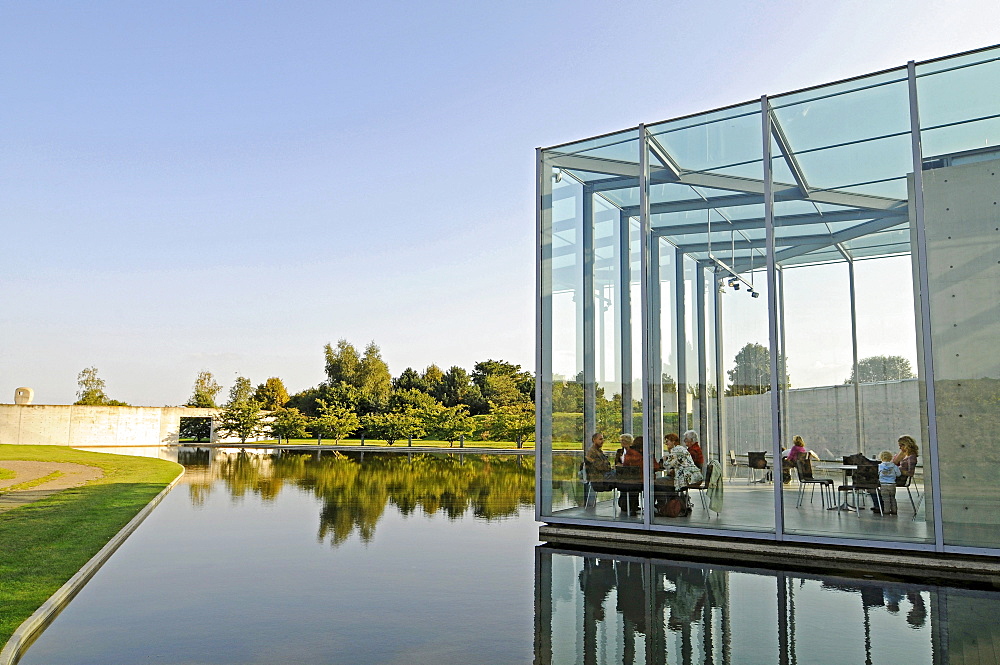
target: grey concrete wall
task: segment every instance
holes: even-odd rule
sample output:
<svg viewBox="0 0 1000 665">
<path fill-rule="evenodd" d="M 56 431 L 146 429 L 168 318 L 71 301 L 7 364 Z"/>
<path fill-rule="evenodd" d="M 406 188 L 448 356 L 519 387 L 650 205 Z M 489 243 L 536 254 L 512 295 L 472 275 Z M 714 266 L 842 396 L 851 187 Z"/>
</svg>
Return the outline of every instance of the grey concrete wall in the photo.
<svg viewBox="0 0 1000 665">
<path fill-rule="evenodd" d="M 178 444 L 180 417 L 215 417 L 219 410 L 181 407 L 116 407 L 69 405 L 24 405 L 0 404 L 0 443 L 15 444 L 57 445 L 79 447 L 118 446 L 128 447 Z"/>
<path fill-rule="evenodd" d="M 861 423 L 861 445 L 858 440 L 853 385 L 844 385 L 788 390 L 785 437 L 788 447 L 793 436 L 801 435 L 809 448 L 815 450 L 823 459 L 834 459 L 861 451 L 871 457 L 883 450 L 897 451 L 896 441 L 901 434 L 909 434 L 921 443 L 921 430 L 919 384 L 917 379 L 860 385 Z M 771 406 L 769 394 L 725 397 L 726 425 L 724 455 L 731 449 L 741 456 L 750 451 L 771 451 Z M 714 400 L 709 399 L 709 408 L 714 410 Z"/>
</svg>

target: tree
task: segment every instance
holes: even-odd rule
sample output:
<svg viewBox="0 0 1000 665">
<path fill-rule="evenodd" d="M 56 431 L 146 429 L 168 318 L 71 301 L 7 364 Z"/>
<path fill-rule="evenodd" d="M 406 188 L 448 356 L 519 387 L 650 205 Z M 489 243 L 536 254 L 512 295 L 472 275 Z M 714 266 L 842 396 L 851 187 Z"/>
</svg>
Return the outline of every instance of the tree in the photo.
<svg viewBox="0 0 1000 665">
<path fill-rule="evenodd" d="M 198 442 L 211 439 L 211 418 L 207 417 L 180 417 L 179 438 L 193 439 Z"/>
<path fill-rule="evenodd" d="M 384 439 L 390 447 L 399 439 L 408 437 L 417 438 L 423 436 L 425 432 L 416 415 L 409 413 L 389 412 L 391 413 L 373 413 L 365 415 L 362 420 L 366 432 L 375 438 Z"/>
<path fill-rule="evenodd" d="M 525 402 L 515 404 L 492 407 L 491 414 L 490 436 L 495 440 L 515 440 L 518 449 L 523 448 L 523 441 L 535 433 L 535 408 L 533 404 Z"/>
<path fill-rule="evenodd" d="M 437 397 L 439 386 L 443 379 L 444 375 L 443 371 L 436 364 L 431 364 L 425 369 L 421 375 L 421 379 L 425 386 L 427 392 Z"/>
<path fill-rule="evenodd" d="M 392 388 L 395 390 L 418 390 L 423 392 L 427 392 L 427 386 L 422 377 L 414 369 L 407 367 L 400 376 L 392 381 Z"/>
<path fill-rule="evenodd" d="M 916 378 L 909 360 L 902 356 L 896 355 L 878 355 L 864 358 L 858 361 L 858 383 L 869 383 L 891 381 Z M 844 384 L 853 384 L 856 378 L 853 367 L 850 376 Z"/>
<path fill-rule="evenodd" d="M 98 376 L 98 370 L 94 365 L 81 371 L 78 375 L 78 388 L 76 405 L 119 406 L 130 406 L 126 403 L 118 400 L 110 400 L 105 392 L 106 382 Z"/>
<path fill-rule="evenodd" d="M 734 368 L 727 371 L 730 384 L 726 391 L 726 396 L 752 395 L 768 392 L 771 388 L 770 352 L 768 348 L 758 343 L 747 343 L 736 355 Z M 785 383 L 780 388 L 788 387 L 789 382 L 786 374 Z M 779 356 L 778 363 L 784 366 L 784 359 Z"/>
<path fill-rule="evenodd" d="M 473 433 L 474 429 L 474 424 L 465 405 L 460 404 L 452 407 L 442 407 L 433 415 L 427 428 L 429 435 L 438 439 L 448 441 L 450 448 L 458 440 Z"/>
<path fill-rule="evenodd" d="M 217 408 L 216 398 L 222 387 L 216 382 L 212 373 L 208 371 L 202 370 L 198 375 L 195 382 L 192 395 L 184 406 L 203 408 Z"/>
<path fill-rule="evenodd" d="M 367 413 L 379 411 L 385 408 L 390 394 L 392 381 L 388 366 L 381 357 L 380 348 L 372 341 L 366 348 L 359 365 L 357 386 L 360 391 L 360 407 Z"/>
<path fill-rule="evenodd" d="M 275 377 L 271 377 L 257 387 L 253 398 L 260 403 L 262 409 L 271 410 L 276 410 L 286 405 L 290 398 L 284 385 L 280 378 Z"/>
<path fill-rule="evenodd" d="M 462 367 L 452 366 L 443 376 L 438 389 L 438 393 L 433 395 L 447 407 L 451 407 L 462 403 L 469 407 L 470 413 L 475 414 L 485 413 L 488 409 L 488 404 L 483 398 L 479 387 L 472 383 L 470 376 Z"/>
<path fill-rule="evenodd" d="M 529 400 L 533 400 L 534 394 L 534 380 L 531 373 L 521 370 L 521 365 L 489 359 L 475 364 L 471 377 L 473 383 L 478 386 L 484 400 L 502 405 L 522 401 L 514 398 L 507 391 L 514 390 Z M 498 377 L 507 377 L 509 380 L 498 380 Z"/>
<path fill-rule="evenodd" d="M 355 347 L 344 339 L 339 339 L 336 348 L 327 343 L 324 348 L 325 356 L 325 369 L 328 383 L 333 384 L 343 382 L 360 388 L 359 374 L 360 360 L 359 355 Z"/>
<path fill-rule="evenodd" d="M 271 421 L 269 427 L 271 434 L 277 438 L 279 445 L 283 437 L 288 442 L 293 438 L 305 438 L 307 435 L 307 429 L 308 419 L 298 409 L 292 408 L 287 409 L 280 407 L 273 412 Z"/>
<path fill-rule="evenodd" d="M 319 414 L 312 422 L 312 428 L 316 433 L 320 442 L 326 437 L 335 439 L 335 443 L 339 444 L 341 439 L 360 427 L 360 420 L 354 410 L 336 403 L 328 405 L 324 400 L 319 400 Z"/>
<path fill-rule="evenodd" d="M 236 381 L 230 391 L 229 400 L 221 412 L 216 429 L 225 435 L 233 435 L 240 438 L 241 443 L 245 443 L 247 439 L 256 435 L 261 432 L 262 421 L 259 403 L 253 399 L 253 387 L 249 379 L 242 377 L 237 377 Z"/>
</svg>

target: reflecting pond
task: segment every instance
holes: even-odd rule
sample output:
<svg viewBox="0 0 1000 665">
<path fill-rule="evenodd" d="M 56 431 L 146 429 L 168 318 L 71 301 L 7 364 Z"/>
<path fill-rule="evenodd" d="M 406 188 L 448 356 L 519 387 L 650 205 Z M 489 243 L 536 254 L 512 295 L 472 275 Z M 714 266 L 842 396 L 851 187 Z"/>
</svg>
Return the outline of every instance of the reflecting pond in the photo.
<svg viewBox="0 0 1000 665">
<path fill-rule="evenodd" d="M 1000 594 L 884 580 L 862 580 L 579 552 L 539 545 L 533 507 L 534 459 L 509 455 L 367 453 L 362 455 L 244 454 L 194 449 L 177 454 L 187 470 L 185 477 L 25 654 L 23 664 L 122 663 L 527 663 L 929 663 L 996 662 L 1000 633 L 986 618 L 1000 612 Z"/>
</svg>

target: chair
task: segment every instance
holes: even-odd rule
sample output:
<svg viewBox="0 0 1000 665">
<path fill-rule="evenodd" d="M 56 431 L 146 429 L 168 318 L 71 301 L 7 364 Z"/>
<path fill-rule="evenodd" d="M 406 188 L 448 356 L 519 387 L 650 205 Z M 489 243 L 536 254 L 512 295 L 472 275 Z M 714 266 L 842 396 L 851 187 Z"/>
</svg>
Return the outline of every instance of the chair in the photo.
<svg viewBox="0 0 1000 665">
<path fill-rule="evenodd" d="M 639 497 L 643 488 L 642 467 L 636 466 L 616 465 L 616 479 L 615 484 L 618 490 L 625 499 L 625 503 L 630 513 L 632 507 L 635 506 L 641 511 L 642 503 Z"/>
<path fill-rule="evenodd" d="M 852 491 L 855 495 L 855 501 L 859 518 L 860 518 L 863 503 L 864 495 L 873 492 L 876 497 L 876 502 L 880 515 L 884 516 L 877 465 L 870 463 L 866 464 L 860 464 L 853 472 L 853 482 L 851 486 Z"/>
<path fill-rule="evenodd" d="M 769 467 L 766 457 L 766 452 L 748 452 L 748 484 L 755 483 L 762 483 L 767 481 L 767 475 Z M 763 471 L 762 478 L 759 480 L 756 479 L 757 471 Z"/>
<path fill-rule="evenodd" d="M 732 478 L 738 478 L 739 473 L 739 469 L 744 466 L 744 465 L 739 462 L 734 450 L 729 450 L 729 467 L 732 473 Z"/>
<path fill-rule="evenodd" d="M 687 486 L 689 490 L 696 490 L 699 492 L 703 508 L 708 511 L 707 491 L 709 482 L 714 471 L 711 460 L 708 460 L 703 473 L 704 478 L 702 482 L 696 485 Z"/>
<path fill-rule="evenodd" d="M 901 476 L 898 480 L 903 482 L 897 482 L 897 487 L 905 487 L 907 491 L 914 513 L 914 519 L 916 518 L 918 507 L 923 498 L 917 486 L 912 485 L 913 476 Z M 915 502 L 913 498 L 913 494 L 911 492 L 911 486 L 913 491 L 917 493 L 917 501 Z"/>
<path fill-rule="evenodd" d="M 828 491 L 832 507 L 834 505 L 833 486 L 833 480 L 828 478 L 815 478 L 812 471 L 811 462 L 808 458 L 795 460 L 795 467 L 797 471 L 800 486 L 798 499 L 796 507 L 800 507 L 804 496 L 805 486 L 808 484 L 813 486 L 810 501 L 813 502 L 815 490 L 817 485 L 821 485 L 821 502 L 824 509 L 826 508 L 826 499 Z"/>
</svg>

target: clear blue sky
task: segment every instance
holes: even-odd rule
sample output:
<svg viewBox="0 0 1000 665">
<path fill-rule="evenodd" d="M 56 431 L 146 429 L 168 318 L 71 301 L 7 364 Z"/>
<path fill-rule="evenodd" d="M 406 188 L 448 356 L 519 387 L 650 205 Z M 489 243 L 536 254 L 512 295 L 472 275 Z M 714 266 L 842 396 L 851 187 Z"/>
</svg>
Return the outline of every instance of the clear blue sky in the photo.
<svg viewBox="0 0 1000 665">
<path fill-rule="evenodd" d="M 374 339 L 395 375 L 407 367 L 464 365 L 492 357 L 534 367 L 534 149 L 862 73 L 1000 42 L 1000 3 L 990 2 L 472 2 L 31 2 L 0 0 L 0 207 L 4 239 L 0 267 L 0 401 L 11 402 L 16 386 L 34 387 L 37 403 L 72 403 L 79 370 L 95 364 L 114 398 L 140 405 L 182 404 L 199 369 L 211 370 L 227 388 L 238 373 L 257 383 L 278 375 L 293 393 L 323 380 L 322 345 L 344 337 L 360 347 Z"/>
</svg>

